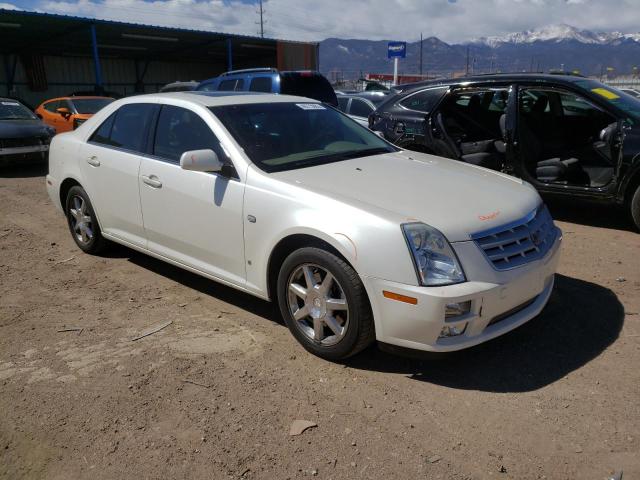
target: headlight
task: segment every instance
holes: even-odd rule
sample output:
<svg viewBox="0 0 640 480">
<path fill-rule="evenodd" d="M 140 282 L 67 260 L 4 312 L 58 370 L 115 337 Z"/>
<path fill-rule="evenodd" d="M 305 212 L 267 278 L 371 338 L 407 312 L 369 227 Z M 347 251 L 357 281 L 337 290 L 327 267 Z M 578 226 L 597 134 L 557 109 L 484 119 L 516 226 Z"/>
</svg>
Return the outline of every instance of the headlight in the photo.
<svg viewBox="0 0 640 480">
<path fill-rule="evenodd" d="M 402 228 L 412 255 L 421 285 L 426 286 L 440 286 L 464 282 L 466 278 L 453 250 L 444 235 L 434 228 L 422 223 L 403 224 Z"/>
</svg>

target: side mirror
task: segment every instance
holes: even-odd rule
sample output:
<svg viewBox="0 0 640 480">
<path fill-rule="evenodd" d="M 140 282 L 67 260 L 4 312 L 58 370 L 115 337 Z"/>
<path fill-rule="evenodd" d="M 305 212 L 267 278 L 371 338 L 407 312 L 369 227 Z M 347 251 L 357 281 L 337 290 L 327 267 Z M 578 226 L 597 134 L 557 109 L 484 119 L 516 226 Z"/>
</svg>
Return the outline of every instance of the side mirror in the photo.
<svg viewBox="0 0 640 480">
<path fill-rule="evenodd" d="M 214 151 L 210 149 L 204 149 L 202 150 L 197 150 L 187 151 L 182 154 L 180 158 L 180 165 L 182 169 L 191 171 L 210 172 L 221 172 L 224 165 Z"/>
<path fill-rule="evenodd" d="M 67 107 L 60 107 L 56 109 L 56 112 L 64 117 L 70 116 L 71 112 L 70 111 Z"/>
</svg>

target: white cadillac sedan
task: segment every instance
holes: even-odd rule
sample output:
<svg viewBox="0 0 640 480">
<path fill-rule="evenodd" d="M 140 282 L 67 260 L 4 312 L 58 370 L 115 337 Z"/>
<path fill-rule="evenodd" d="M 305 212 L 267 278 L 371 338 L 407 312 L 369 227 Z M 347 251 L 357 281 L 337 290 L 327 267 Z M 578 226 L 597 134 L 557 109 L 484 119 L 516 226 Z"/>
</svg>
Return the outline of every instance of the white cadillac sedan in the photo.
<svg viewBox="0 0 640 480">
<path fill-rule="evenodd" d="M 197 92 L 135 96 L 111 103 L 73 132 L 56 135 L 51 146 L 46 182 L 50 197 L 67 218 L 69 229 L 79 248 L 90 254 L 99 252 L 111 240 L 261 298 L 277 301 L 290 332 L 309 352 L 334 361 L 355 354 L 376 340 L 385 345 L 430 351 L 450 351 L 470 347 L 510 331 L 539 314 L 551 295 L 562 236 L 535 190 L 521 180 L 456 161 L 398 149 L 333 108 L 306 98 L 277 95 Z"/>
</svg>

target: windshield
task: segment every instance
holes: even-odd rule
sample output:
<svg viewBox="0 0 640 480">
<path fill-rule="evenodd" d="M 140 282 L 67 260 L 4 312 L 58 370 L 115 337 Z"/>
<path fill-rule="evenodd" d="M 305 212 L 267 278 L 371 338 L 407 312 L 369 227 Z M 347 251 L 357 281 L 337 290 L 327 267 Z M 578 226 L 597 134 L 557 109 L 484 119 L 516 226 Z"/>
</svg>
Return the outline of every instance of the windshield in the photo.
<svg viewBox="0 0 640 480">
<path fill-rule="evenodd" d="M 640 99 L 614 88 L 605 85 L 595 80 L 579 80 L 574 82 L 581 87 L 594 93 L 609 103 L 614 105 L 627 114 L 634 123 L 640 122 Z"/>
<path fill-rule="evenodd" d="M 19 102 L 11 100 L 2 100 L 0 103 L 0 120 L 31 120 L 36 118 L 34 114 Z"/>
<path fill-rule="evenodd" d="M 286 103 L 249 104 L 214 107 L 209 108 L 220 120 L 253 162 L 260 168 L 268 172 L 282 171 L 319 165 L 364 156 L 397 151 L 397 149 L 370 131 L 331 107 L 317 103 Z"/>
<path fill-rule="evenodd" d="M 73 104 L 76 110 L 80 114 L 93 114 L 97 113 L 100 109 L 114 101 L 114 99 L 110 98 L 89 98 L 85 99 L 74 99 L 70 100 Z"/>
</svg>

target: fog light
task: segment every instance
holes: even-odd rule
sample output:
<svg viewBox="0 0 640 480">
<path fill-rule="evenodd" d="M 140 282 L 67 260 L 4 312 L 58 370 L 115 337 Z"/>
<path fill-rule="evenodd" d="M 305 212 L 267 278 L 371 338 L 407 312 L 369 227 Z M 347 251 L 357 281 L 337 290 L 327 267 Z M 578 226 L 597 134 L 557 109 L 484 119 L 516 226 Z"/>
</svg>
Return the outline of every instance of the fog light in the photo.
<svg viewBox="0 0 640 480">
<path fill-rule="evenodd" d="M 445 312 L 445 318 L 449 318 L 464 315 L 470 312 L 471 306 L 471 300 L 469 300 L 464 302 L 452 303 L 446 305 Z"/>
<path fill-rule="evenodd" d="M 445 338 L 457 336 L 464 334 L 468 325 L 469 324 L 465 323 L 461 325 L 445 325 L 442 329 L 440 333 L 439 338 Z"/>
</svg>

